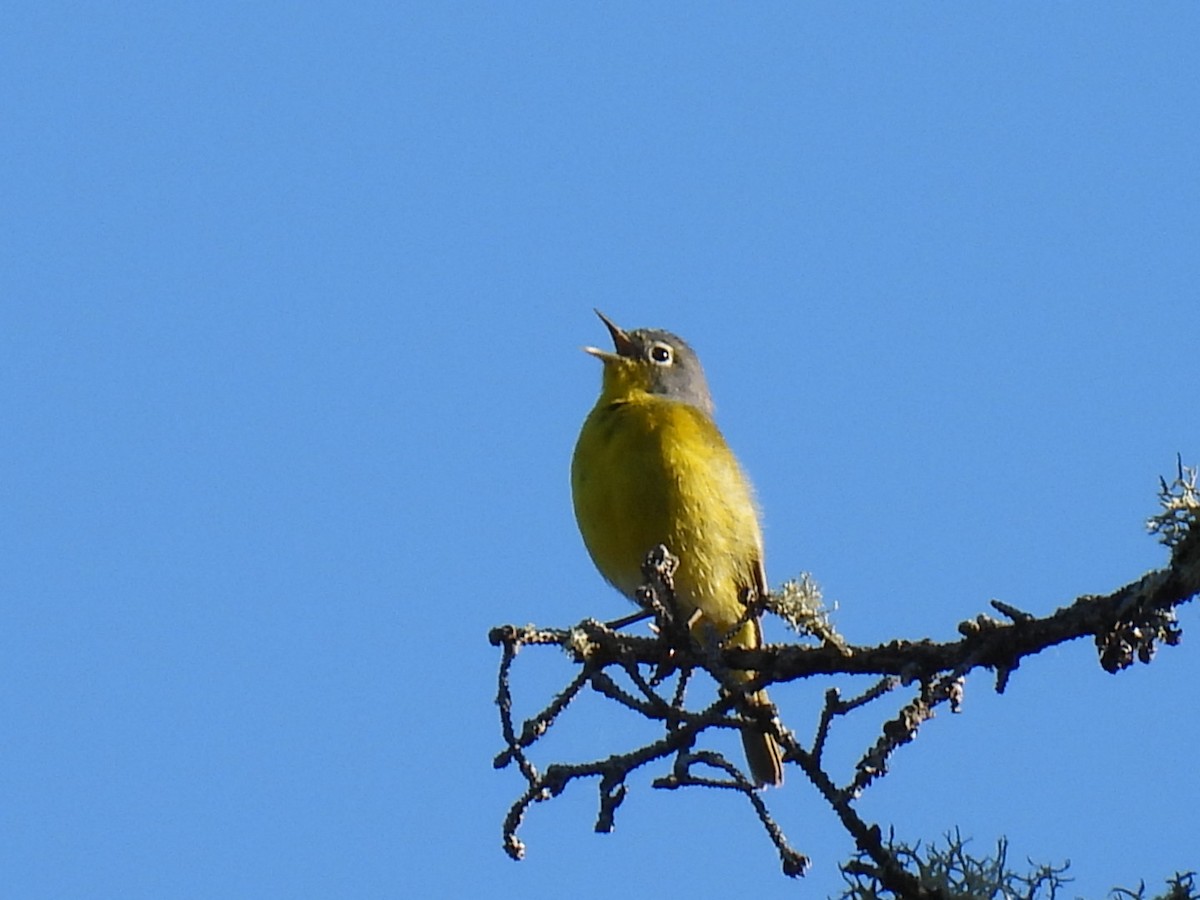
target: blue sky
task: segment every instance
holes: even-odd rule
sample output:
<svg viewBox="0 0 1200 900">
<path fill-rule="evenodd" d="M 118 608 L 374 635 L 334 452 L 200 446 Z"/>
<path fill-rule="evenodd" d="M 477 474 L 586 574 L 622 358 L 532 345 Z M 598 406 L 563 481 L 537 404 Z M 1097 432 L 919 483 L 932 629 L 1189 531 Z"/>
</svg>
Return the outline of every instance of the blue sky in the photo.
<svg viewBox="0 0 1200 900">
<path fill-rule="evenodd" d="M 499 823 L 522 785 L 490 764 L 500 747 L 488 626 L 507 622 L 564 625 L 627 610 L 593 571 L 572 521 L 567 470 L 576 432 L 598 389 L 599 367 L 578 348 L 606 338 L 592 306 L 625 325 L 666 327 L 687 337 L 704 359 L 722 427 L 759 488 L 771 581 L 811 571 L 837 605 L 836 624 L 852 642 L 951 636 L 993 596 L 1040 614 L 1087 592 L 1107 592 L 1166 561 L 1144 529 L 1160 475 L 1200 458 L 1200 426 L 1194 413 L 1200 245 L 1200 8 L 1193 3 L 940 5 L 303 4 L 21 4 L 7 12 L 0 40 L 0 200 L 6 212 L 0 262 L 4 565 L 0 566 L 0 868 L 8 894 L 24 897 L 612 896 L 795 896 L 747 809 L 728 796 L 653 793 L 639 781 L 608 837 L 591 834 L 595 794 L 582 786 L 530 813 L 523 864 L 502 855 Z M 1079 896 L 1199 866 L 1200 785 L 1189 757 L 1200 740 L 1196 609 L 1183 608 L 1184 645 L 1118 678 L 1104 674 L 1084 641 L 1027 660 L 1002 698 L 984 677 L 969 682 L 963 714 L 938 716 L 861 803 L 864 815 L 915 841 L 958 827 L 982 849 L 1008 834 L 1014 860 L 1072 861 Z M 805 895 L 831 893 L 850 842 L 801 776 L 768 796 L 791 841 L 816 860 Z M 590 702 L 573 711 L 538 759 L 585 759 L 646 737 L 640 725 Z M 570 675 L 565 659 L 549 649 L 519 659 L 518 712 L 534 713 Z M 788 724 L 809 735 L 823 683 L 774 689 Z M 843 773 L 880 725 L 874 711 L 836 736 Z"/>
</svg>

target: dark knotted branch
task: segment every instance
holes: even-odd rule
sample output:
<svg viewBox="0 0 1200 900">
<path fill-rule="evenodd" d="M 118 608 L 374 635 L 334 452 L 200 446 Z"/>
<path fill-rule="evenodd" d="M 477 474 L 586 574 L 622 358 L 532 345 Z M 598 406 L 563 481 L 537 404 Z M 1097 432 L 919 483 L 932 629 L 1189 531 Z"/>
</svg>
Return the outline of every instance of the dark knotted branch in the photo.
<svg viewBox="0 0 1200 900">
<path fill-rule="evenodd" d="M 498 768 L 516 762 L 528 786 L 504 820 L 505 849 L 516 859 L 524 853 L 516 832 L 529 806 L 560 794 L 572 779 L 600 777 L 597 831 L 608 831 L 627 790 L 625 778 L 640 766 L 674 754 L 672 774 L 652 782 L 660 790 L 696 786 L 735 790 L 746 797 L 778 850 L 787 875 L 803 874 L 808 858 L 790 848 L 753 785 L 720 754 L 694 748 L 700 734 L 711 728 L 738 729 L 748 714 L 782 744 L 786 760 L 798 765 L 848 830 L 881 885 L 899 897 L 936 899 L 943 896 L 909 872 L 876 827 L 861 820 L 852 804 L 871 783 L 886 773 L 889 759 L 942 704 L 959 709 L 966 675 L 978 668 L 992 669 L 1000 693 L 1025 657 L 1069 640 L 1093 637 L 1104 669 L 1116 673 L 1137 661 L 1150 662 L 1158 644 L 1176 645 L 1181 633 L 1175 620 L 1175 607 L 1200 595 L 1200 528 L 1195 527 L 1200 504 L 1195 470 L 1179 466 L 1178 478 L 1159 493 L 1162 510 L 1148 525 L 1171 550 L 1171 563 L 1105 596 L 1086 595 L 1042 618 L 995 599 L 991 604 L 1008 622 L 983 614 L 959 625 L 959 641 L 896 641 L 873 647 L 850 646 L 836 634 L 820 606 L 820 593 L 806 577 L 766 599 L 767 608 L 785 617 L 799 632 L 820 638 L 821 646 L 774 645 L 759 649 L 718 651 L 693 644 L 688 627 L 673 613 L 673 558 L 661 547 L 647 558 L 639 604 L 655 618 L 655 639 L 625 634 L 589 619 L 570 629 L 500 627 L 489 633 L 492 644 L 503 647 L 497 698 L 506 748 L 494 760 Z M 645 747 L 581 765 L 552 765 L 541 775 L 525 753 L 585 687 L 665 725 L 665 737 Z M 738 712 L 738 692 L 798 679 L 837 674 L 882 676 L 870 689 L 846 701 L 835 688 L 828 691 L 810 750 L 779 722 L 773 706 Z M 517 731 L 513 722 L 509 673 L 516 654 L 522 645 L 554 644 L 564 648 L 582 668 L 561 694 Z M 902 687 L 917 684 L 916 695 L 883 725 L 879 739 L 859 760 L 851 783 L 839 789 L 822 764 L 822 756 L 833 722 Z M 684 694 L 693 670 L 703 668 L 726 688 L 709 707 L 694 713 L 684 707 Z M 753 669 L 757 677 L 739 688 L 728 676 L 729 669 Z M 679 677 L 670 700 L 655 690 L 675 671 Z M 605 669 L 624 671 L 634 690 L 625 690 Z M 695 765 L 723 772 L 723 779 L 695 773 Z M 647 679 L 638 668 L 652 666 L 653 676 Z"/>
<path fill-rule="evenodd" d="M 711 728 L 741 729 L 741 721 L 735 717 L 736 695 L 725 695 L 695 714 L 682 708 L 683 673 L 671 702 L 655 691 L 630 659 L 613 659 L 626 636 L 612 631 L 601 623 L 589 620 L 560 635 L 561 641 L 547 641 L 548 633 L 538 628 L 527 632 L 508 626 L 492 630 L 490 638 L 504 648 L 501 683 L 498 700 L 506 746 L 493 763 L 499 769 L 516 761 L 529 786 L 504 819 L 505 850 L 517 860 L 523 856 L 524 846 L 515 835 L 530 805 L 558 796 L 570 781 L 586 777 L 600 777 L 600 809 L 595 830 L 611 831 L 614 812 L 625 795 L 625 779 L 633 770 L 675 753 L 677 774 L 699 761 L 734 773 L 738 770 L 716 753 L 690 753 L 699 734 Z M 581 764 L 553 764 L 541 775 L 528 760 L 524 750 L 544 733 L 543 722 L 553 721 L 554 715 L 586 683 L 598 693 L 646 717 L 667 723 L 664 738 L 632 751 Z M 507 676 L 511 661 L 526 634 L 536 643 L 558 643 L 571 651 L 585 668 L 550 705 L 524 724 L 518 737 L 514 724 Z M 803 856 L 787 846 L 780 831 L 755 793 L 752 785 L 737 772 L 739 781 L 721 785 L 740 789 L 749 799 L 787 864 L 795 867 Z M 602 668 L 617 665 L 634 681 L 642 697 L 621 688 Z M 696 782 L 689 776 L 679 776 L 677 783 L 661 782 L 656 787 L 673 788 Z M 604 663 L 596 663 L 596 655 L 605 656 Z"/>
<path fill-rule="evenodd" d="M 922 684 L 921 689 L 915 698 L 903 707 L 896 717 L 884 723 L 881 736 L 855 766 L 856 773 L 852 782 L 843 792 L 856 799 L 873 782 L 887 773 L 889 759 L 895 750 L 913 740 L 919 727 L 934 716 L 935 706 L 948 701 L 953 712 L 960 710 L 963 688 L 963 676 L 952 673 Z"/>
<path fill-rule="evenodd" d="M 826 693 L 826 701 L 819 720 L 817 731 L 813 744 L 812 755 L 815 762 L 819 764 L 832 723 L 836 717 L 844 716 L 851 712 L 876 700 L 900 685 L 900 679 L 893 676 L 889 676 L 882 679 L 866 691 L 851 700 L 842 700 L 840 692 L 837 688 L 830 688 Z"/>
<path fill-rule="evenodd" d="M 1086 595 L 1042 618 L 1023 613 L 1007 623 L 982 615 L 959 624 L 961 640 L 946 642 L 898 640 L 874 646 L 851 646 L 846 652 L 835 646 L 768 645 L 758 650 L 730 649 L 723 652 L 727 664 L 734 668 L 756 670 L 759 685 L 833 674 L 896 676 L 910 683 L 963 667 L 1015 671 L 1023 658 L 1068 641 L 1092 636 L 1100 647 L 1131 629 L 1142 629 L 1141 641 L 1157 636 L 1163 615 L 1200 594 L 1200 540 L 1194 537 L 1179 547 L 1169 567 L 1151 572 L 1105 596 Z M 520 628 L 505 625 L 490 632 L 492 644 L 557 644 L 601 667 L 620 661 L 655 666 L 661 662 L 661 642 L 654 638 L 610 632 L 601 640 L 593 622 L 586 621 L 570 629 Z M 1116 661 L 1101 659 L 1107 671 L 1118 671 L 1134 661 L 1130 658 Z M 1012 606 L 993 601 L 1000 609 L 1014 611 Z"/>
<path fill-rule="evenodd" d="M 857 848 L 875 863 L 874 873 L 881 885 L 905 900 L 949 900 L 940 892 L 926 887 L 918 877 L 907 871 L 883 841 L 880 826 L 864 822 L 852 805 L 851 797 L 845 791 L 839 790 L 813 755 L 800 749 L 792 756 L 814 786 L 830 805 L 846 830 L 854 840 Z"/>
<path fill-rule="evenodd" d="M 986 667 L 1001 673 L 1016 671 L 1022 659 L 1064 642 L 1091 636 L 1102 649 L 1123 638 L 1135 638 L 1141 648 L 1157 641 L 1175 644 L 1172 610 L 1200 594 L 1200 530 L 1194 531 L 1187 541 L 1179 543 L 1168 567 L 1151 572 L 1105 596 L 1086 595 L 1042 618 L 1019 612 L 1010 605 L 992 601 L 999 610 L 1014 614 L 1008 623 L 983 615 L 959 624 L 961 640 L 946 642 L 898 640 L 875 646 L 850 646 L 846 651 L 836 646 L 769 645 L 759 650 L 729 649 L 723 655 L 731 668 L 756 670 L 763 685 L 823 675 L 845 674 L 897 676 L 908 682 L 926 680 L 945 672 Z M 656 664 L 658 643 L 652 639 L 620 634 L 611 649 L 640 664 Z M 1112 658 L 1102 655 L 1101 661 L 1108 672 L 1119 671 L 1133 663 L 1133 654 Z M 560 641 L 568 631 L 559 631 Z"/>
<path fill-rule="evenodd" d="M 637 593 L 638 604 L 654 615 L 657 638 L 647 639 L 621 634 L 592 619 L 566 630 L 524 629 L 508 626 L 491 630 L 490 641 L 504 648 L 497 699 L 506 747 L 493 762 L 498 769 L 517 762 L 528 787 L 504 819 L 504 847 L 515 860 L 523 857 L 524 845 L 515 835 L 530 805 L 559 795 L 572 779 L 599 776 L 599 811 L 594 829 L 602 832 L 612 830 L 616 810 L 626 795 L 625 779 L 632 771 L 655 760 L 675 754 L 673 774 L 652 783 L 658 789 L 676 789 L 687 786 L 724 787 L 744 794 L 778 851 L 785 871 L 798 876 L 808 867 L 808 858 L 791 848 L 753 786 L 734 765 L 712 751 L 692 752 L 698 736 L 709 728 L 741 729 L 743 722 L 736 712 L 742 692 L 755 686 L 738 686 L 728 678 L 728 667 L 717 651 L 693 645 L 688 624 L 674 613 L 673 573 L 678 561 L 662 546 L 648 556 L 642 571 L 647 583 Z M 585 685 L 623 706 L 665 724 L 665 736 L 646 747 L 586 763 L 552 765 L 541 775 L 524 754 Z M 522 644 L 559 644 L 583 667 L 573 681 L 543 710 L 522 725 L 519 736 L 513 721 L 508 679 L 512 661 Z M 728 686 L 708 708 L 691 713 L 682 705 L 691 674 L 699 666 Z M 765 706 L 754 709 L 763 726 L 784 735 L 773 707 Z M 693 765 L 711 766 L 730 776 L 726 781 L 693 774 Z M 655 690 L 676 670 L 679 675 L 670 701 Z M 627 691 L 604 670 L 610 667 L 621 669 L 637 691 Z M 653 665 L 655 674 L 648 680 L 638 670 L 639 663 Z"/>
<path fill-rule="evenodd" d="M 740 771 L 720 754 L 710 751 L 682 753 L 678 756 L 672 774 L 657 779 L 651 784 L 654 788 L 671 790 L 687 787 L 703 787 L 735 790 L 746 797 L 779 853 L 784 873 L 791 877 L 804 876 L 811 862 L 808 857 L 792 848 L 755 787 Z M 724 772 L 728 779 L 718 779 L 694 775 L 691 768 L 693 764 L 703 764 Z"/>
</svg>

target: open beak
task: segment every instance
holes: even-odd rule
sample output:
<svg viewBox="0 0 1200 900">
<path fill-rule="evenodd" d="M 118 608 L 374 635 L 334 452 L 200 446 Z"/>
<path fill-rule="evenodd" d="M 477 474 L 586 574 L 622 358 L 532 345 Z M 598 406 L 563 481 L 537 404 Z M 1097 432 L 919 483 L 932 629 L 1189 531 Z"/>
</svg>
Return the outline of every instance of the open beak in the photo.
<svg viewBox="0 0 1200 900">
<path fill-rule="evenodd" d="M 612 338 L 617 356 L 630 357 L 636 355 L 634 344 L 625 332 L 598 310 L 594 310 L 598 316 L 608 329 Z M 601 358 L 614 356 L 613 353 L 589 346 L 584 348 L 585 352 Z"/>
</svg>

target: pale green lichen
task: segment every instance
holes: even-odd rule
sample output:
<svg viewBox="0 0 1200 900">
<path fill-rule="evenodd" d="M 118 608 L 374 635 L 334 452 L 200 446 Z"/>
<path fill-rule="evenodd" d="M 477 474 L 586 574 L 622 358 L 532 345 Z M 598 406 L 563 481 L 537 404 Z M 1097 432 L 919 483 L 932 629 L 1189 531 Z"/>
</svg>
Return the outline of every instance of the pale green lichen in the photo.
<svg viewBox="0 0 1200 900">
<path fill-rule="evenodd" d="M 1197 486 L 1198 467 L 1184 467 L 1180 457 L 1177 461 L 1177 478 L 1169 484 L 1161 477 L 1159 499 L 1161 511 L 1147 520 L 1147 528 L 1150 533 L 1158 535 L 1160 542 L 1173 549 L 1182 543 L 1200 518 L 1200 490 Z"/>
<path fill-rule="evenodd" d="M 835 629 L 830 619 L 830 610 L 825 606 L 821 590 L 809 573 L 802 573 L 799 578 L 787 581 L 769 595 L 766 601 L 766 607 L 781 617 L 799 634 L 816 637 L 827 644 L 835 646 L 844 652 L 848 649 L 847 642 Z"/>
</svg>

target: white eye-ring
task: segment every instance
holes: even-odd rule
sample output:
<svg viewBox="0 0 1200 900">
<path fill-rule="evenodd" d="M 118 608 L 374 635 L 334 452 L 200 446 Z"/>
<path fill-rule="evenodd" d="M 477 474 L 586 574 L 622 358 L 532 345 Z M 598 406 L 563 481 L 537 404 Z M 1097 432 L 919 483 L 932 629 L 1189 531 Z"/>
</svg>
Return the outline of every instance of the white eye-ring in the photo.
<svg viewBox="0 0 1200 900">
<path fill-rule="evenodd" d="M 648 354 L 651 361 L 659 365 L 669 365 L 672 363 L 674 354 L 673 349 L 669 344 L 662 342 L 656 342 L 650 346 Z"/>
</svg>

